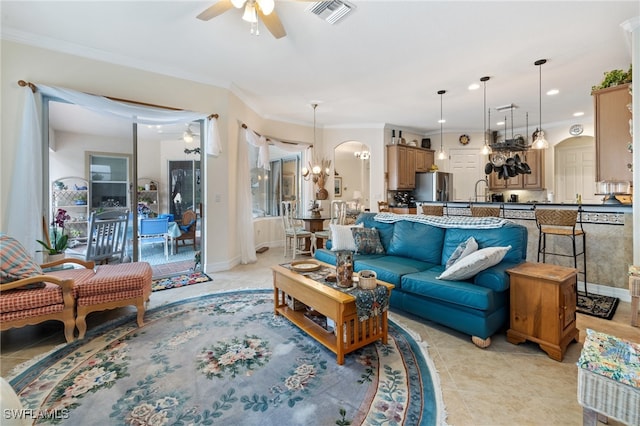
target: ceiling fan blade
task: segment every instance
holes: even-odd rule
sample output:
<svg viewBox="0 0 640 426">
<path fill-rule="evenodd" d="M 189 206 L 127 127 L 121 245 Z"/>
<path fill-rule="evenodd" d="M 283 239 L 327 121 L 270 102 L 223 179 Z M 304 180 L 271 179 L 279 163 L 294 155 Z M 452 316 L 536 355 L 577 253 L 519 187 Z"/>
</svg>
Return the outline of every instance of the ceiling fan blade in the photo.
<svg viewBox="0 0 640 426">
<path fill-rule="evenodd" d="M 276 12 L 274 11 L 268 15 L 264 15 L 261 10 L 258 9 L 258 12 L 262 21 L 267 28 L 276 39 L 286 36 L 286 32 Z"/>
<path fill-rule="evenodd" d="M 233 5 L 230 0 L 219 0 L 219 1 L 202 12 L 196 17 L 199 19 L 205 21 L 207 21 L 225 12 L 233 7 Z"/>
</svg>

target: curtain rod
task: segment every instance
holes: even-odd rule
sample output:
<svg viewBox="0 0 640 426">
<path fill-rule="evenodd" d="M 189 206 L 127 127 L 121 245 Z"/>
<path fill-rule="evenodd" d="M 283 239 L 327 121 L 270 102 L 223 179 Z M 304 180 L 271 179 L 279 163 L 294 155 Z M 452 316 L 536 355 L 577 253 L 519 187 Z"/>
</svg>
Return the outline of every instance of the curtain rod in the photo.
<svg viewBox="0 0 640 426">
<path fill-rule="evenodd" d="M 297 145 L 306 145 L 308 149 L 309 148 L 313 148 L 313 144 L 309 144 L 304 142 L 296 142 L 280 140 L 278 141 L 286 144 Z M 243 129 L 247 129 L 251 130 L 259 136 L 264 136 L 260 134 L 251 129 L 249 129 L 245 123 L 242 123 L 241 126 Z M 266 140 L 269 142 L 272 140 L 268 138 L 270 137 L 265 136 Z"/>
<path fill-rule="evenodd" d="M 102 96 L 108 99 L 118 102 L 122 102 L 146 106 L 171 110 L 176 111 L 183 111 L 183 109 L 172 107 L 154 104 L 136 101 L 125 99 L 106 96 Z M 24 87 L 28 86 L 35 94 L 37 90 L 37 86 L 31 82 L 27 82 L 23 80 L 19 80 L 18 83 L 19 86 Z M 213 118 L 218 119 L 219 117 L 218 113 L 214 113 L 207 116 L 208 120 Z M 98 97 L 102 95 L 97 95 L 91 94 Z"/>
</svg>

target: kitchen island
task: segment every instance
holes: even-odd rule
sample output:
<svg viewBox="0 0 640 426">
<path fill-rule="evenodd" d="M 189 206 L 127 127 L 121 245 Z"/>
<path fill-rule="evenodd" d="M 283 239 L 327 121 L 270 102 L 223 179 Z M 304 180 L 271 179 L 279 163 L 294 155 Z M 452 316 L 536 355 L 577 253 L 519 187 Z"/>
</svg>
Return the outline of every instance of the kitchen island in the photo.
<svg viewBox="0 0 640 426">
<path fill-rule="evenodd" d="M 623 300 L 630 301 L 628 290 L 628 268 L 633 262 L 633 225 L 631 204 L 577 204 L 543 203 L 509 203 L 455 201 L 451 202 L 420 202 L 417 211 L 421 212 L 421 204 L 443 205 L 446 216 L 471 216 L 470 206 L 501 207 L 502 216 L 528 228 L 527 262 L 537 262 L 538 237 L 539 233 L 535 221 L 535 209 L 581 209 L 582 224 L 586 234 L 587 273 L 589 280 L 589 291 L 594 291 L 599 294 L 619 297 Z M 571 253 L 570 238 L 548 238 L 547 245 L 555 251 Z M 573 267 L 573 258 L 547 257 L 547 262 Z M 583 285 L 579 283 L 579 289 L 583 290 Z"/>
</svg>

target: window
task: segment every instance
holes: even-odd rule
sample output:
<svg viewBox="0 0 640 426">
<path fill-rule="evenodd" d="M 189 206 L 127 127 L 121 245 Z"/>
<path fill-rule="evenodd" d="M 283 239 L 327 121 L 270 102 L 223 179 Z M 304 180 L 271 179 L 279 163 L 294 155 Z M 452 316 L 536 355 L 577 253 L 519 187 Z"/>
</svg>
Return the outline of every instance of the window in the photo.
<svg viewBox="0 0 640 426">
<path fill-rule="evenodd" d="M 258 148 L 249 147 L 249 153 L 253 217 L 280 216 L 281 201 L 285 200 L 299 202 L 301 198 L 301 192 L 299 179 L 300 175 L 301 153 L 289 153 L 274 146 L 269 146 L 270 162 L 270 170 L 256 167 L 258 155 Z"/>
</svg>

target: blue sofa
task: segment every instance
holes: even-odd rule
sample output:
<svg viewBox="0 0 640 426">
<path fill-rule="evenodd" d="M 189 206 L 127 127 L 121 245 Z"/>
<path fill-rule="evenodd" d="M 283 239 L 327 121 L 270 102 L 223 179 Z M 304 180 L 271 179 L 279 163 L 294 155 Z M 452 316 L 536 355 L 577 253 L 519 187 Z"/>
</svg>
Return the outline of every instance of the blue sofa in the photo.
<svg viewBox="0 0 640 426">
<path fill-rule="evenodd" d="M 390 304 L 392 309 L 399 309 L 446 326 L 472 336 L 472 340 L 478 347 L 488 347 L 495 332 L 507 326 L 509 319 L 509 276 L 505 270 L 525 261 L 528 235 L 526 227 L 504 220 L 500 227 L 487 229 L 451 228 L 402 219 L 391 223 L 375 221 L 376 213 L 364 213 L 356 220 L 367 228 L 377 228 L 385 253 L 373 255 L 354 254 L 354 271 L 367 269 L 376 271 L 378 279 L 396 285 L 391 295 Z M 445 270 L 445 264 L 457 247 L 471 236 L 478 242 L 478 249 L 511 245 L 510 249 L 500 263 L 482 271 L 470 279 L 462 281 L 448 281 L 435 278 Z M 330 250 L 332 244 L 329 240 L 327 248 L 316 250 L 315 259 L 335 265 L 337 252 Z"/>
</svg>

